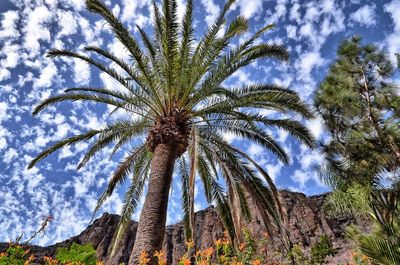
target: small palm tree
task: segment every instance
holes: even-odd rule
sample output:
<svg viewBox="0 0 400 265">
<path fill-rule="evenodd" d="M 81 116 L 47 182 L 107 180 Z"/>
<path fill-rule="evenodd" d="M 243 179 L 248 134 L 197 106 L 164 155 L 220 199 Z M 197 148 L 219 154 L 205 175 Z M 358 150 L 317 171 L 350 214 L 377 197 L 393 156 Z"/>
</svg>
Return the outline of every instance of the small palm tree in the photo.
<svg viewBox="0 0 400 265">
<path fill-rule="evenodd" d="M 356 244 L 361 253 L 368 257 L 372 265 L 400 265 L 400 194 L 397 188 L 391 190 L 383 190 L 375 191 L 372 195 L 369 212 L 373 225 L 373 229 L 371 233 L 361 233 L 357 227 L 352 226 L 347 229 L 347 234 Z"/>
<path fill-rule="evenodd" d="M 223 82 L 235 72 L 258 59 L 271 57 L 286 60 L 289 55 L 283 46 L 272 44 L 256 44 L 256 40 L 273 26 L 268 24 L 234 49 L 230 45 L 232 39 L 248 31 L 248 21 L 242 16 L 237 17 L 227 25 L 227 13 L 234 1 L 228 0 L 219 16 L 206 32 L 203 38 L 196 42 L 194 37 L 192 0 L 187 1 L 185 14 L 180 24 L 177 19 L 177 4 L 175 0 L 163 0 L 162 11 L 154 1 L 154 36 L 150 37 L 142 28 L 137 27 L 142 42 L 142 46 L 100 0 L 86 0 L 88 10 L 100 15 L 108 22 L 115 36 L 123 45 L 132 57 L 129 61 L 121 60 L 118 56 L 98 47 L 86 47 L 86 51 L 106 59 L 121 69 L 117 69 L 91 56 L 66 50 L 53 50 L 48 53 L 49 57 L 72 57 L 86 62 L 112 77 L 124 87 L 124 91 L 98 87 L 69 88 L 64 93 L 49 98 L 38 105 L 32 113 L 36 115 L 48 106 L 64 101 L 85 101 L 103 103 L 125 111 L 134 118 L 120 120 L 107 126 L 62 140 L 41 153 L 30 163 L 30 167 L 60 148 L 97 138 L 77 167 L 82 167 L 99 151 L 108 145 L 115 144 L 113 154 L 135 139 L 147 139 L 138 145 L 121 161 L 99 201 L 95 212 L 120 184 L 130 176 L 131 184 L 126 193 L 119 223 L 114 242 L 121 237 L 139 201 L 146 183 L 148 187 L 129 264 L 138 264 L 139 255 L 145 251 L 152 258 L 154 251 L 161 249 L 164 237 L 168 200 L 174 168 L 182 182 L 182 204 L 185 214 L 187 236 L 191 239 L 193 230 L 195 175 L 203 181 L 207 202 L 216 204 L 223 220 L 232 237 L 237 235 L 234 225 L 240 216 L 249 217 L 249 211 L 245 193 L 249 194 L 266 223 L 278 223 L 284 216 L 284 210 L 277 191 L 269 175 L 245 152 L 233 146 L 223 137 L 224 133 L 232 133 L 261 145 L 272 152 L 283 162 L 288 163 L 288 155 L 263 128 L 268 127 L 277 127 L 287 131 L 308 146 L 313 146 L 314 140 L 309 131 L 297 121 L 288 118 L 274 119 L 258 114 L 257 110 L 266 109 L 281 112 L 293 112 L 310 119 L 313 115 L 296 93 L 288 89 L 268 84 L 257 84 L 234 88 L 225 87 Z M 226 185 L 220 182 L 220 176 Z M 231 207 L 234 202 L 238 207 Z"/>
</svg>

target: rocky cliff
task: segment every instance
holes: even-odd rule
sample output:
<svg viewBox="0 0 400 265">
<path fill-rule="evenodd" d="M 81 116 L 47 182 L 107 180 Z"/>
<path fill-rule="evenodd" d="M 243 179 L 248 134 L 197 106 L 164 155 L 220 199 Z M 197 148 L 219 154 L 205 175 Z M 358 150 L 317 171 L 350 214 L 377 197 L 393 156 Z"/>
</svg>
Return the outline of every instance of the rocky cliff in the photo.
<svg viewBox="0 0 400 265">
<path fill-rule="evenodd" d="M 326 196 L 322 195 L 307 197 L 303 194 L 285 191 L 282 191 L 282 195 L 286 203 L 289 222 L 289 233 L 292 244 L 301 243 L 306 249 L 318 240 L 321 235 L 328 235 L 332 240 L 335 247 L 339 250 L 338 255 L 331 259 L 330 264 L 337 264 L 339 261 L 344 262 L 350 255 L 351 247 L 344 237 L 344 229 L 348 224 L 360 222 L 349 218 L 330 218 L 323 212 L 322 205 Z M 37 256 L 53 256 L 57 247 L 62 247 L 69 246 L 74 242 L 81 244 L 91 243 L 96 248 L 98 257 L 105 261 L 106 264 L 115 265 L 122 263 L 127 263 L 130 251 L 134 243 L 137 226 L 137 222 L 132 222 L 129 227 L 129 231 L 118 246 L 116 255 L 112 257 L 109 256 L 111 249 L 110 243 L 119 219 L 118 215 L 104 213 L 102 217 L 97 220 L 80 234 L 65 241 L 51 246 L 45 247 L 31 246 L 31 253 Z M 215 241 L 223 236 L 224 229 L 215 209 L 211 207 L 204 210 L 197 212 L 195 216 L 196 239 L 196 243 L 199 249 L 204 249 L 212 246 Z M 168 264 L 177 264 L 177 260 L 186 252 L 185 246 L 184 227 L 182 223 L 178 223 L 167 227 L 164 245 L 167 255 Z M 253 233 L 255 237 L 262 236 L 266 231 L 264 225 L 260 222 L 255 212 L 253 221 L 246 225 Z M 282 246 L 282 243 L 278 234 L 272 233 L 269 237 L 269 244 L 268 248 L 278 253 Z M 0 252 L 6 248 L 6 244 L 0 244 Z"/>
</svg>

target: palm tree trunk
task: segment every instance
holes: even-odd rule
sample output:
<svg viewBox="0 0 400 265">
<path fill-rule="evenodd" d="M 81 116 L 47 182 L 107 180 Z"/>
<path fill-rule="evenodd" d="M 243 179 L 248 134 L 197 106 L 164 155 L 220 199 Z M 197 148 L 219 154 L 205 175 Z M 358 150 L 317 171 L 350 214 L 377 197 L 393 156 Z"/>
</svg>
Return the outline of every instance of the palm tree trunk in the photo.
<svg viewBox="0 0 400 265">
<path fill-rule="evenodd" d="M 139 263 L 141 253 L 146 252 L 150 260 L 150 264 L 156 264 L 156 261 L 153 256 L 155 251 L 159 251 L 162 247 L 165 231 L 166 219 L 169 194 L 177 148 L 175 144 L 168 143 L 170 144 L 158 144 L 155 149 L 153 154 L 153 158 L 151 162 L 151 171 L 147 194 L 140 217 L 134 246 L 130 256 L 129 265 L 138 265 Z"/>
</svg>

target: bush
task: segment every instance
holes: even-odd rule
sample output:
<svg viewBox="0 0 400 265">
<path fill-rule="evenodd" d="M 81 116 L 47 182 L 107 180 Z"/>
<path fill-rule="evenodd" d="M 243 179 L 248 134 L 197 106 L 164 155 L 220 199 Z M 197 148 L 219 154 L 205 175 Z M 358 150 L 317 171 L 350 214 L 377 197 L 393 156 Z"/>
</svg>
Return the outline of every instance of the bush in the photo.
<svg viewBox="0 0 400 265">
<path fill-rule="evenodd" d="M 69 249 L 67 248 L 59 248 L 57 251 L 56 257 L 61 263 L 62 264 L 67 264 L 76 265 L 80 264 L 91 265 L 96 265 L 97 260 L 96 257 L 96 251 L 91 244 L 81 245 L 74 243 L 73 243 Z"/>
</svg>

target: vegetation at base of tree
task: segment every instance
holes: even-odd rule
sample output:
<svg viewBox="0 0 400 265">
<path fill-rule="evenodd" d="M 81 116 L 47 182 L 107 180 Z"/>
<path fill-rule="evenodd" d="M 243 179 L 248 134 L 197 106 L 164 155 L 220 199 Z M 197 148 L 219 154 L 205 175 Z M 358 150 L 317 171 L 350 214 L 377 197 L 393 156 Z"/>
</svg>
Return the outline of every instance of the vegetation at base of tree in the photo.
<svg viewBox="0 0 400 265">
<path fill-rule="evenodd" d="M 109 7 L 100 0 L 86 0 L 87 9 L 99 16 L 108 24 L 115 37 L 130 55 L 128 60 L 123 60 L 121 54 L 114 54 L 100 47 L 86 46 L 82 52 L 54 49 L 48 53 L 48 57 L 55 59 L 68 57 L 85 62 L 114 79 L 121 86 L 118 90 L 106 87 L 74 87 L 41 102 L 33 111 L 33 115 L 37 115 L 48 107 L 66 101 L 78 101 L 104 104 L 112 108 L 111 115 L 117 111 L 125 112 L 127 118 L 109 123 L 105 126 L 63 139 L 42 152 L 29 164 L 29 168 L 52 153 L 64 147 L 93 140 L 78 168 L 82 167 L 101 150 L 113 146 L 111 155 L 128 147 L 130 151 L 115 170 L 105 191 L 99 199 L 95 214 L 120 184 L 130 181 L 126 192 L 119 222 L 113 242 L 113 251 L 123 235 L 148 182 L 148 190 L 141 213 L 130 263 L 137 264 L 141 251 L 149 252 L 154 264 L 153 253 L 161 248 L 164 235 L 169 194 L 173 172 L 182 180 L 182 208 L 184 212 L 187 239 L 192 238 L 194 223 L 194 195 L 196 174 L 202 180 L 208 203 L 215 202 L 231 238 L 239 240 L 241 224 L 251 217 L 246 196 L 251 196 L 265 224 L 275 223 L 280 228 L 286 217 L 282 201 L 270 175 L 246 153 L 232 145 L 224 136 L 228 133 L 256 143 L 270 151 L 286 165 L 290 158 L 266 128 L 274 127 L 286 131 L 308 147 L 314 147 L 314 138 L 308 129 L 295 119 L 288 118 L 287 114 L 307 119 L 312 118 L 314 114 L 296 92 L 281 86 L 262 83 L 246 84 L 236 87 L 227 87 L 224 82 L 237 71 L 260 59 L 288 60 L 289 54 L 283 45 L 260 42 L 261 36 L 274 28 L 274 25 L 264 25 L 250 34 L 248 19 L 240 15 L 228 20 L 227 15 L 234 4 L 234 0 L 228 0 L 214 22 L 206 31 L 202 39 L 196 39 L 193 14 L 195 10 L 193 0 L 187 1 L 182 21 L 178 21 L 177 0 L 164 0 L 160 6 L 153 2 L 153 35 L 149 36 L 139 25 L 136 36 L 125 27 Z M 285 114 L 282 118 L 272 118 L 260 113 L 261 109 Z M 230 45 L 239 37 L 243 40 L 238 46 Z"/>
<path fill-rule="evenodd" d="M 104 265 L 103 262 L 96 260 L 95 255 L 96 252 L 90 244 L 85 245 L 83 246 L 75 243 L 69 248 L 61 248 L 57 249 L 57 258 L 55 259 L 51 257 L 46 256 L 40 259 L 31 254 L 29 247 L 19 245 L 15 243 L 10 243 L 9 247 L 7 248 L 6 252 L 0 252 L 0 265 L 35 265 L 39 264 L 50 265 L 58 264 L 69 265 Z"/>
<path fill-rule="evenodd" d="M 56 259 L 60 261 L 63 264 L 67 264 L 82 263 L 86 265 L 96 265 L 97 260 L 96 257 L 96 251 L 91 244 L 81 245 L 76 243 L 72 243 L 72 245 L 68 248 L 61 248 L 57 249 L 56 254 Z"/>
</svg>

